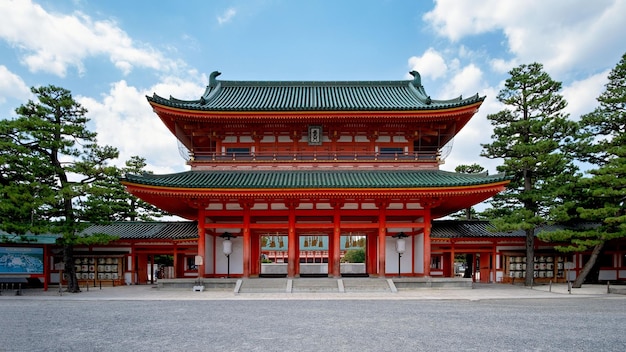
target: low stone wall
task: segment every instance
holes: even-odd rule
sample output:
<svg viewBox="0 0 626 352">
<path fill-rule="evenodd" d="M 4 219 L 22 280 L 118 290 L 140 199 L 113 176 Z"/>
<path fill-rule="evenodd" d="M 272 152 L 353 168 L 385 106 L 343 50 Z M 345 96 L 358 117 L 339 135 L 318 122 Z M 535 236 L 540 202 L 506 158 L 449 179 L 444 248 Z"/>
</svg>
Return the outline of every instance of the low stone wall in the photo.
<svg viewBox="0 0 626 352">
<path fill-rule="evenodd" d="M 237 279 L 235 278 L 204 278 L 199 280 L 195 278 L 194 279 L 188 278 L 190 279 L 159 279 L 156 286 L 160 289 L 191 289 L 195 286 L 204 286 L 204 289 L 209 290 L 232 290 L 236 287 Z"/>
<path fill-rule="evenodd" d="M 274 275 L 284 274 L 285 276 L 288 272 L 287 263 L 262 263 L 261 266 L 261 274 Z"/>
<path fill-rule="evenodd" d="M 405 278 L 399 277 L 401 278 L 391 278 L 397 289 L 427 288 L 473 288 L 473 283 L 471 278 Z"/>
</svg>

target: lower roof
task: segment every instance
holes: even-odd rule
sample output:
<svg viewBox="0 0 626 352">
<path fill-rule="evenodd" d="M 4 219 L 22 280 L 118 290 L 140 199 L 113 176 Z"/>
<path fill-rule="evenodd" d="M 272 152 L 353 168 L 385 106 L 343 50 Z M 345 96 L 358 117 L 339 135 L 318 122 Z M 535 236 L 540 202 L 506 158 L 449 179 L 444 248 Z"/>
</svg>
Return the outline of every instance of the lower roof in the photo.
<svg viewBox="0 0 626 352">
<path fill-rule="evenodd" d="M 428 203 L 433 218 L 438 218 L 462 209 L 473 206 L 503 190 L 509 180 L 505 175 L 466 174 L 435 170 L 422 170 L 358 169 L 275 170 L 195 170 L 173 174 L 159 175 L 148 174 L 140 175 L 126 175 L 122 182 L 132 194 L 168 212 L 190 220 L 197 220 L 199 207 L 203 200 L 262 199 L 319 199 L 323 201 L 330 199 L 412 199 L 420 203 Z"/>
<path fill-rule="evenodd" d="M 182 240 L 198 238 L 198 224 L 194 221 L 179 221 L 175 222 L 159 221 L 141 222 L 122 221 L 99 225 L 91 225 L 81 232 L 82 237 L 97 234 L 105 234 L 118 237 L 122 240 Z M 431 238 L 525 238 L 525 232 L 521 230 L 506 232 L 497 232 L 489 221 L 475 220 L 433 220 L 431 230 Z M 0 232 L 0 244 L 4 242 L 8 244 L 54 244 L 61 235 L 46 234 L 21 236 Z M 572 225 L 545 225 L 536 229 L 535 235 L 544 231 L 548 232 L 563 229 L 584 229 L 597 226 L 597 223 L 581 223 Z M 5 241 L 1 240 L 4 236 Z"/>
<path fill-rule="evenodd" d="M 331 169 L 327 170 L 247 170 L 243 171 L 225 170 L 216 171 L 196 170 L 172 174 L 160 175 L 147 174 L 141 175 L 127 174 L 123 181 L 128 183 L 161 187 L 204 189 L 202 188 L 219 189 L 308 189 L 315 188 L 334 189 L 339 188 L 348 189 L 405 188 L 409 189 L 468 186 L 489 184 L 508 180 L 503 174 L 494 175 L 457 173 L 438 170 L 344 170 Z"/>
</svg>

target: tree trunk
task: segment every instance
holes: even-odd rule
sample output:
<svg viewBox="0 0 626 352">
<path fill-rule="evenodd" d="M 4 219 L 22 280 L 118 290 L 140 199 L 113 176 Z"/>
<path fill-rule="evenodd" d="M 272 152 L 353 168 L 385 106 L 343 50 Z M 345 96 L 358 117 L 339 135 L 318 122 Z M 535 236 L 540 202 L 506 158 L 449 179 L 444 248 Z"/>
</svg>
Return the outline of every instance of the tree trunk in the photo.
<svg viewBox="0 0 626 352">
<path fill-rule="evenodd" d="M 534 229 L 525 229 L 526 235 L 526 261 L 525 282 L 525 286 L 532 286 L 534 281 Z"/>
<path fill-rule="evenodd" d="M 577 277 L 572 286 L 574 288 L 581 288 L 583 283 L 595 264 L 600 253 L 604 245 L 604 241 L 602 241 L 593 248 L 591 255 L 587 262 L 585 264 L 582 270 Z"/>
<path fill-rule="evenodd" d="M 63 248 L 63 260 L 65 264 L 65 273 L 67 276 L 67 292 L 75 293 L 80 292 L 80 289 L 76 275 L 74 260 L 73 249 L 73 245 L 65 244 Z"/>
</svg>

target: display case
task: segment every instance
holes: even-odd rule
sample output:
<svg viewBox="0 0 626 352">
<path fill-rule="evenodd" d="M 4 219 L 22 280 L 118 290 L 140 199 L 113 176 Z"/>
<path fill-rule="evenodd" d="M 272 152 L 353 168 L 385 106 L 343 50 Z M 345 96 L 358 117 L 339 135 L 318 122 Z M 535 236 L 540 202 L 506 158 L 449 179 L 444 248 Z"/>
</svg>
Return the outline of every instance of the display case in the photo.
<svg viewBox="0 0 626 352">
<path fill-rule="evenodd" d="M 122 284 L 123 272 L 122 274 L 123 264 L 123 257 L 105 256 L 99 256 L 97 257 L 78 257 L 74 260 L 76 275 L 79 282 L 92 282 L 94 286 L 101 284 L 118 285 Z"/>
<path fill-rule="evenodd" d="M 547 254 L 545 255 L 539 255 L 534 257 L 533 271 L 534 281 L 539 282 L 557 282 L 565 280 L 565 276 L 564 265 L 565 259 L 563 256 L 551 254 Z M 526 275 L 527 263 L 526 256 L 520 254 L 516 255 L 507 255 L 505 281 L 518 281 L 518 279 L 525 279 Z"/>
</svg>

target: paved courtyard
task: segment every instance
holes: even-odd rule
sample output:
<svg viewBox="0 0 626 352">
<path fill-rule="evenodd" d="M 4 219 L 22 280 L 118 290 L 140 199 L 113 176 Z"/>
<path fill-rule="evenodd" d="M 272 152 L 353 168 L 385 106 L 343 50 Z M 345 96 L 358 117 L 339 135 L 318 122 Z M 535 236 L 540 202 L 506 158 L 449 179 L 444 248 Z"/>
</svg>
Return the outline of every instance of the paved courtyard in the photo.
<svg viewBox="0 0 626 352">
<path fill-rule="evenodd" d="M 561 287 L 531 289 L 504 285 L 489 285 L 470 289 L 423 289 L 395 294 L 370 294 L 336 295 L 332 294 L 234 295 L 230 292 L 190 292 L 186 290 L 157 290 L 148 286 L 109 288 L 59 296 L 57 292 L 25 291 L 22 296 L 11 296 L 6 290 L 0 298 L 0 351 L 622 351 L 626 350 L 626 295 L 606 294 L 606 289 L 601 287 L 568 293 Z"/>
</svg>

